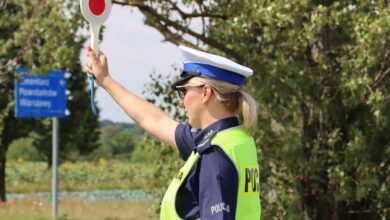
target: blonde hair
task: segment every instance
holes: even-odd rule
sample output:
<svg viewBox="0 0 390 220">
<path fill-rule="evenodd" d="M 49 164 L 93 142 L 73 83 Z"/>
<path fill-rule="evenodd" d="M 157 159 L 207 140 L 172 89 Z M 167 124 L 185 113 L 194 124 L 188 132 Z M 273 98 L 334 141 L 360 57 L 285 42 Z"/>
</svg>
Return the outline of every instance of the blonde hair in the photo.
<svg viewBox="0 0 390 220">
<path fill-rule="evenodd" d="M 257 104 L 253 97 L 243 90 L 241 86 L 236 85 L 226 82 L 206 77 L 193 77 L 183 86 L 199 86 L 207 84 L 211 86 L 215 96 L 218 101 L 222 103 L 228 110 L 235 113 L 243 122 L 244 127 L 248 132 L 252 134 L 256 131 L 257 125 Z"/>
</svg>

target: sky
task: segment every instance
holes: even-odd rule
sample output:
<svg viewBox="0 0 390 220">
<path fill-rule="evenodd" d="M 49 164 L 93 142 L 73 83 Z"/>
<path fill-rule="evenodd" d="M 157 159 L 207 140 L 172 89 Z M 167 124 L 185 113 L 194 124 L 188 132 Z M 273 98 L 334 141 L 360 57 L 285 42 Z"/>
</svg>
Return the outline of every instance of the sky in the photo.
<svg viewBox="0 0 390 220">
<path fill-rule="evenodd" d="M 143 24 L 144 16 L 135 8 L 112 5 L 110 16 L 104 24 L 106 27 L 104 31 L 103 40 L 100 44 L 99 49 L 104 52 L 108 59 L 109 67 L 109 71 L 112 77 L 132 92 L 142 97 L 143 88 L 145 83 L 150 82 L 149 75 L 154 71 L 160 74 L 165 75 L 173 72 L 172 65 L 180 66 L 182 61 L 178 48 L 174 44 L 163 41 L 163 36 L 156 30 Z M 117 122 L 133 122 L 116 103 L 115 103 L 104 89 L 98 87 L 95 97 L 96 104 L 100 109 L 100 120 L 108 119 Z M 85 48 L 80 59 L 84 65 L 86 57 Z M 88 40 L 84 48 L 90 44 Z"/>
</svg>

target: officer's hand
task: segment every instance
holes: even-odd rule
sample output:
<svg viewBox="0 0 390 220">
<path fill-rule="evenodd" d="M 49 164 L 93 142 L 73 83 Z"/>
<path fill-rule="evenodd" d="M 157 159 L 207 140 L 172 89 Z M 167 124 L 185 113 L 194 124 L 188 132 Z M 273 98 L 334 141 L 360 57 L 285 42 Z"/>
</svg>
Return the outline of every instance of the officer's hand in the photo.
<svg viewBox="0 0 390 220">
<path fill-rule="evenodd" d="M 105 56 L 100 50 L 97 58 L 92 49 L 93 48 L 89 47 L 87 49 L 87 54 L 88 58 L 85 63 L 85 66 L 87 74 L 93 74 L 95 77 L 96 81 L 99 86 L 104 87 L 104 84 L 110 76 L 108 70 L 108 65 L 106 56 Z"/>
</svg>

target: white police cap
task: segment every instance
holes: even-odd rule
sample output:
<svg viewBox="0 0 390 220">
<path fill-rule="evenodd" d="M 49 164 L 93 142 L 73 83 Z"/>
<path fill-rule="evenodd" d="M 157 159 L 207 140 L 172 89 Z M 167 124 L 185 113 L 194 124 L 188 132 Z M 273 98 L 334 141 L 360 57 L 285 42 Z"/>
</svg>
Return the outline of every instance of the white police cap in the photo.
<svg viewBox="0 0 390 220">
<path fill-rule="evenodd" d="M 179 46 L 180 51 L 184 60 L 183 65 L 184 63 L 183 71 L 180 77 L 172 86 L 173 89 L 180 85 L 182 85 L 188 81 L 191 78 L 195 76 L 205 76 L 224 81 L 237 85 L 241 86 L 245 83 L 245 79 L 252 75 L 253 75 L 253 70 L 247 67 L 240 65 L 235 62 L 224 57 L 204 52 L 197 50 L 184 46 Z"/>
</svg>

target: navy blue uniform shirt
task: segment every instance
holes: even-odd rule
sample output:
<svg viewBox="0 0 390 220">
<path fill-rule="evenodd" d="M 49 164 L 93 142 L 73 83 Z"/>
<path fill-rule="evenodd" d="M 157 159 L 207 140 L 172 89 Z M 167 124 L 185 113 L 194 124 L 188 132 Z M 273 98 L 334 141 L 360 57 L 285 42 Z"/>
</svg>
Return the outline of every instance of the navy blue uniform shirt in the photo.
<svg viewBox="0 0 390 220">
<path fill-rule="evenodd" d="M 177 146 L 183 159 L 187 160 L 192 151 L 197 151 L 201 156 L 195 167 L 189 174 L 179 189 L 176 200 L 176 210 L 180 217 L 184 219 L 195 219 L 200 217 L 203 220 L 210 220 L 208 219 L 218 220 L 235 219 L 236 208 L 238 189 L 238 172 L 230 159 L 220 147 L 211 145 L 210 140 L 217 132 L 230 128 L 240 126 L 237 117 L 230 117 L 218 121 L 214 123 L 202 130 L 198 129 L 193 129 L 188 123 L 182 123 L 177 126 L 175 133 L 175 138 Z"/>
</svg>

